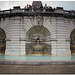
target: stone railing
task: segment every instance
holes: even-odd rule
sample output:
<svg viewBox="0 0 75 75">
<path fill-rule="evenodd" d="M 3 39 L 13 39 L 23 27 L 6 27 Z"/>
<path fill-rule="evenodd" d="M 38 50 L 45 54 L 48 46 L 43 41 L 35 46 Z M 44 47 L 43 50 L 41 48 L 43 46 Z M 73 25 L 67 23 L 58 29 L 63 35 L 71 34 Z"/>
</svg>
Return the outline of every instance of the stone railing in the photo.
<svg viewBox="0 0 75 75">
<path fill-rule="evenodd" d="M 43 8 L 24 8 L 20 9 L 16 9 L 2 10 L 0 12 L 0 18 L 10 17 L 15 16 L 26 16 L 31 15 L 29 16 L 39 15 L 37 14 L 44 16 L 54 16 L 58 17 L 59 16 L 71 18 L 75 18 L 75 11 L 61 10 L 57 9 L 59 10 L 55 9 Z"/>
</svg>

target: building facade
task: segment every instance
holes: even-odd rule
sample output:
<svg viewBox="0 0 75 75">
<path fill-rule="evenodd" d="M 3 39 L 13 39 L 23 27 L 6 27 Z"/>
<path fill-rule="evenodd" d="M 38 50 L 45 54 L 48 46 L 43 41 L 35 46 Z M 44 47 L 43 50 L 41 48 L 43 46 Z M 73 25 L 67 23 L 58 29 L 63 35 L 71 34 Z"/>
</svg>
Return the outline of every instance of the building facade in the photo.
<svg viewBox="0 0 75 75">
<path fill-rule="evenodd" d="M 70 54 L 75 53 L 75 22 L 75 11 L 71 11 L 65 10 L 61 7 L 54 8 L 45 6 L 46 7 L 43 7 L 41 2 L 39 1 L 36 2 L 38 3 L 37 5 L 35 0 L 30 7 L 30 5 L 22 9 L 19 7 L 15 7 L 12 9 L 8 10 L 0 11 L 0 53 L 4 53 L 6 55 L 21 55 L 36 54 L 40 54 L 44 55 L 45 54 L 59 56 L 72 55 Z"/>
</svg>

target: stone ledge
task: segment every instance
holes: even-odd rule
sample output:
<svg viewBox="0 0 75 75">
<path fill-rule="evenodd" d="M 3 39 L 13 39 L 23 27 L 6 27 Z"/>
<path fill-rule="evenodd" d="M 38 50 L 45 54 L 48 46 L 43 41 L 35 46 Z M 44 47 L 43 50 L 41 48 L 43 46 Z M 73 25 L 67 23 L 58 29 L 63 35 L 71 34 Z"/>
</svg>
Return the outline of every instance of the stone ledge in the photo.
<svg viewBox="0 0 75 75">
<path fill-rule="evenodd" d="M 20 61 L 16 60 L 17 61 L 13 60 L 11 61 L 9 60 L 0 60 L 0 64 L 6 64 L 10 65 L 8 64 L 17 65 L 55 65 L 59 64 L 57 65 L 63 64 L 61 65 L 66 64 L 75 64 L 75 61 L 34 61 L 36 60 L 31 61 L 27 60 L 28 61 L 22 61 L 18 60 Z"/>
</svg>

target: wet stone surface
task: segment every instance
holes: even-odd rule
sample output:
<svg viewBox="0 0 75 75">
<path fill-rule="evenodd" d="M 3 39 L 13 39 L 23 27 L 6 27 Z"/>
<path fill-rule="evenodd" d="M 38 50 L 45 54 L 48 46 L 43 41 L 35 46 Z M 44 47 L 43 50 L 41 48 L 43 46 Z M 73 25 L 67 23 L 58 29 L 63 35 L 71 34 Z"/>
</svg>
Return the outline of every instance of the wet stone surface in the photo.
<svg viewBox="0 0 75 75">
<path fill-rule="evenodd" d="M 18 74 L 74 74 L 75 72 L 75 65 L 0 65 L 0 74 L 15 74 L 13 73 Z"/>
</svg>

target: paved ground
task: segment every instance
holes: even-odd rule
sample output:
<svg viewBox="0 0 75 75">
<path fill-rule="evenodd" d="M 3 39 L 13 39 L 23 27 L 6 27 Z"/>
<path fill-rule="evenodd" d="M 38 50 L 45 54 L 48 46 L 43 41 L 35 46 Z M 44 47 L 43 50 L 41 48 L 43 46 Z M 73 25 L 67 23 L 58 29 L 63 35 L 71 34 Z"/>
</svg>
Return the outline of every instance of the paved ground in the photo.
<svg viewBox="0 0 75 75">
<path fill-rule="evenodd" d="M 9 74 L 7 73 L 12 74 L 49 74 L 47 73 L 52 74 L 74 74 L 75 72 L 75 65 L 0 65 L 0 74 Z"/>
</svg>

